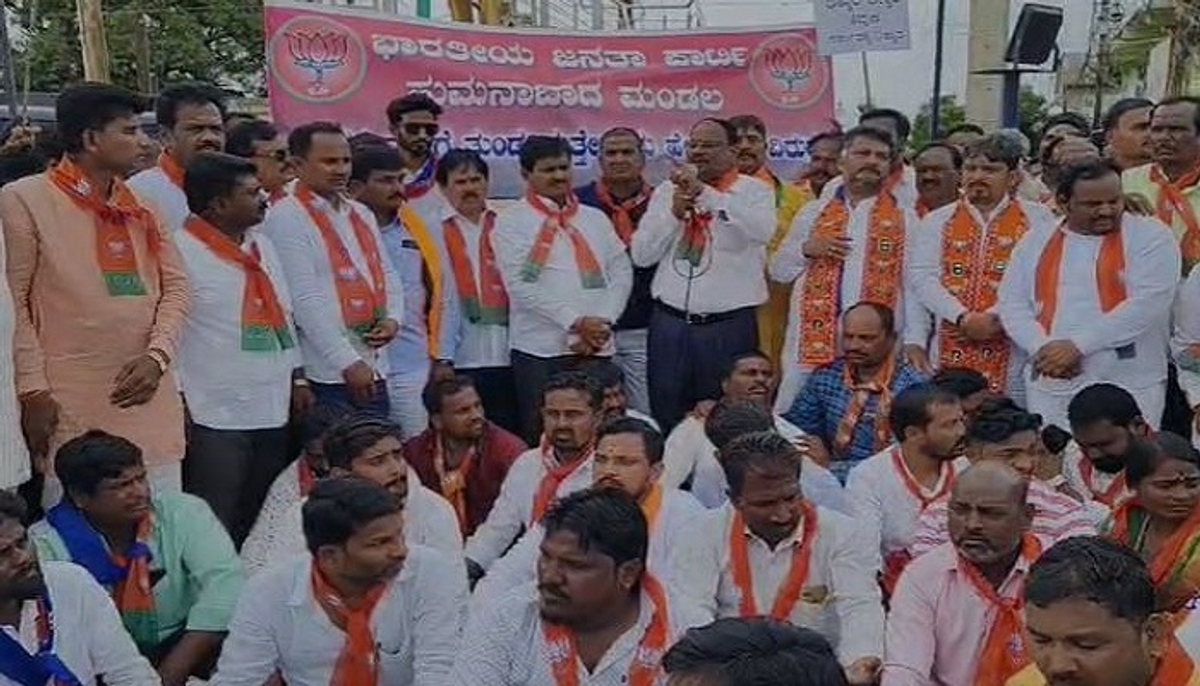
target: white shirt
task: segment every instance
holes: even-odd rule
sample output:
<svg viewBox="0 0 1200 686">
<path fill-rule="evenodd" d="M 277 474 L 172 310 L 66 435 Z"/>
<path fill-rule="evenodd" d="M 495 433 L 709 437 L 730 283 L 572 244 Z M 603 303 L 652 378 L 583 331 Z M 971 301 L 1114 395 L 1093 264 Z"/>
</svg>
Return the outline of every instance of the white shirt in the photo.
<svg viewBox="0 0 1200 686">
<path fill-rule="evenodd" d="M 20 426 L 20 405 L 16 394 L 14 355 L 15 312 L 10 288 L 7 279 L 0 279 L 0 490 L 15 488 L 29 480 L 31 473 L 30 459 Z M 6 261 L 3 237 L 0 237 L 0 265 Z"/>
<path fill-rule="evenodd" d="M 1166 381 L 1171 307 L 1180 271 L 1180 250 L 1170 229 L 1156 220 L 1126 213 L 1123 218 L 1121 236 L 1124 251 L 1126 300 L 1107 314 L 1101 310 L 1095 269 L 1104 237 L 1066 231 L 1057 294 L 1057 307 L 1050 331 L 1044 331 L 1037 318 L 1039 305 L 1035 300 L 1036 269 L 1044 249 L 1057 228 L 1028 232 L 1015 247 L 999 290 L 998 310 L 1009 337 L 1030 356 L 1052 340 L 1070 339 L 1083 355 L 1082 373 L 1072 379 L 1032 378 L 1032 365 L 1026 365 L 1026 387 L 1029 394 L 1037 393 L 1068 398 L 1090 384 L 1109 381 L 1131 388 L 1142 388 Z"/>
<path fill-rule="evenodd" d="M 876 579 L 876 555 L 863 527 L 849 517 L 823 508 L 817 508 L 818 526 L 812 549 L 806 586 L 788 619 L 794 625 L 819 631 L 835 646 L 841 662 L 847 665 L 862 657 L 883 656 L 883 630 L 884 618 L 880 588 Z M 684 556 L 686 562 L 675 576 L 681 590 L 708 612 L 711 619 L 739 616 L 740 594 L 732 579 L 729 543 L 734 507 L 728 505 L 708 512 L 695 521 Z M 794 533 L 773 551 L 762 540 L 745 530 L 756 608 L 765 614 L 769 611 L 790 569 L 803 527 L 801 522 Z"/>
<path fill-rule="evenodd" d="M 917 482 L 902 459 L 899 463 L 903 473 L 896 469 L 892 455 L 900 446 L 891 446 L 852 467 L 847 480 L 846 491 L 854 509 L 854 515 L 873 542 L 873 548 L 880 557 L 876 562 L 877 567 L 882 564 L 882 559 L 895 552 L 906 552 L 912 543 L 920 514 L 925 510 L 921 499 L 909 489 L 908 482 L 912 483 L 927 502 L 948 491 L 952 478 L 965 464 L 961 461 L 951 461 L 944 464 L 937 484 L 931 490 Z"/>
<path fill-rule="evenodd" d="M 711 232 L 699 266 L 693 269 L 687 261 L 675 258 L 675 252 L 684 235 L 685 223 L 674 216 L 671 210 L 675 187 L 671 181 L 663 182 L 656 188 L 632 241 L 630 253 L 634 263 L 641 267 L 657 266 L 651 288 L 653 297 L 676 309 L 698 314 L 723 313 L 761 304 L 767 300 L 767 286 L 763 276 L 767 244 L 775 231 L 776 219 L 773 189 L 756 179 L 741 174 L 726 193 L 705 184 L 696 206 L 713 214 Z"/>
<path fill-rule="evenodd" d="M 181 229 L 190 211 L 184 190 L 168 177 L 161 167 L 157 164 L 132 176 L 127 183 L 131 191 L 154 212 L 162 225 L 173 233 Z"/>
<path fill-rule="evenodd" d="M 248 582 L 233 617 L 211 686 L 262 686 L 277 669 L 289 686 L 329 686 L 338 656 L 348 637 L 334 626 L 313 595 L 311 578 L 312 558 L 307 553 L 277 565 Z M 460 645 L 467 593 L 466 579 L 450 558 L 439 552 L 420 545 L 410 547 L 402 570 L 391 582 L 370 618 L 379 661 L 379 683 L 391 686 L 458 686 L 447 676 Z"/>
<path fill-rule="evenodd" d="M 657 521 L 650 523 L 647 570 L 668 589 L 675 588 L 674 575 L 682 564 L 680 558 L 682 551 L 689 543 L 685 533 L 692 521 L 702 513 L 703 509 L 693 496 L 683 491 L 664 488 Z M 515 588 L 536 581 L 536 569 L 545 530 L 539 523 L 525 533 L 511 549 L 497 561 L 475 587 L 471 600 L 472 615 L 489 607 Z"/>
<path fill-rule="evenodd" d="M 290 522 L 293 516 L 292 511 L 296 504 L 302 501 L 299 483 L 299 464 L 303 456 L 285 467 L 272 484 L 251 530 L 243 544 L 240 553 L 244 568 L 248 576 L 266 567 L 271 561 L 271 557 L 282 545 L 276 541 L 286 527 L 284 522 Z"/>
<path fill-rule="evenodd" d="M 322 237 L 306 211 L 295 196 L 289 195 L 272 205 L 262 226 L 262 231 L 272 239 L 292 295 L 294 313 L 306 374 L 309 379 L 321 383 L 342 384 L 342 371 L 359 360 L 367 361 L 383 379 L 388 371 L 387 356 L 379 350 L 372 350 L 349 332 L 344 323 L 334 280 L 332 264 Z M 326 213 L 358 272 L 374 287 L 369 269 L 351 224 L 350 212 L 355 212 L 368 227 L 377 245 L 382 264 L 389 317 L 402 324 L 404 301 L 400 279 L 384 246 L 375 217 L 366 207 L 346 199 L 337 211 L 324 199 L 316 197 L 313 204 L 317 211 Z"/>
<path fill-rule="evenodd" d="M 465 556 L 487 570 L 515 540 L 522 530 L 533 526 L 533 509 L 535 497 L 542 479 L 546 474 L 541 448 L 534 448 L 523 453 L 514 461 L 505 478 L 500 491 L 486 519 L 466 541 Z M 557 498 L 591 487 L 593 482 L 593 460 L 589 453 L 559 485 L 555 494 Z"/>
<path fill-rule="evenodd" d="M 1093 515 L 1098 528 L 1102 528 L 1110 513 L 1112 508 L 1096 499 L 1113 492 L 1116 481 L 1123 473 L 1109 474 L 1093 468 L 1089 472 L 1089 476 L 1085 477 L 1082 462 L 1087 459 L 1075 441 L 1070 441 L 1064 449 L 1062 456 L 1062 475 L 1068 486 L 1080 496 L 1087 500 L 1086 505 Z M 1133 497 L 1134 492 L 1125 484 L 1114 494 L 1118 505 L 1127 499 Z"/>
<path fill-rule="evenodd" d="M 458 346 L 454 360 L 454 366 L 459 369 L 470 369 L 504 367 L 510 366 L 509 345 L 509 328 L 505 326 L 470 322 L 465 313 L 460 319 L 460 333 Z M 446 220 L 453 219 L 463 236 L 466 252 L 477 287 L 482 287 L 481 262 L 481 248 L 483 233 L 483 216 L 480 223 L 474 223 L 455 211 L 447 204 L 443 205 L 443 213 L 436 226 L 438 231 L 444 231 L 443 224 Z M 448 261 L 444 278 L 447 287 L 453 286 L 457 290 L 452 264 Z M 495 214 L 490 208 L 487 212 Z"/>
<path fill-rule="evenodd" d="M 289 326 L 293 347 L 286 350 L 242 351 L 242 305 L 246 279 L 244 269 L 219 257 L 187 230 L 178 230 L 174 237 L 189 277 L 192 299 L 178 355 L 178 377 L 191 416 L 198 425 L 221 430 L 247 430 L 276 428 L 286 425 L 289 416 L 292 370 L 301 364 L 291 312 L 291 298 L 278 257 L 270 240 L 255 230 L 248 232 L 242 246 L 243 253 L 250 254 L 252 245 L 257 245 L 263 268 L 270 279 Z"/>
<path fill-rule="evenodd" d="M 106 590 L 83 568 L 70 563 L 45 561 L 39 563 L 49 594 L 54 616 L 54 651 L 66 667 L 84 684 L 94 684 L 99 676 L 109 686 L 155 686 L 161 683 L 157 674 L 146 659 L 139 654 L 133 641 L 123 626 L 119 613 Z M 39 646 L 37 627 L 37 602 L 33 600 L 23 602 L 19 628 L 0 626 L 0 630 L 19 640 L 29 654 L 35 654 Z M 0 675 L 0 686 L 20 686 L 17 682 Z"/>
<path fill-rule="evenodd" d="M 542 628 L 536 584 L 528 584 L 518 588 L 482 613 L 472 616 L 463 635 L 469 636 L 469 648 L 460 653 L 451 673 L 451 681 L 457 686 L 555 686 L 549 651 Z M 638 620 L 615 640 L 590 674 L 577 660 L 578 685 L 583 686 L 626 686 L 630 667 L 653 616 L 653 605 L 643 592 Z M 687 604 L 687 600 L 673 596 L 667 590 L 668 646 L 673 645 L 688 629 L 707 623 L 705 616 Z M 666 677 L 661 673 L 654 686 L 665 686 Z"/>
<path fill-rule="evenodd" d="M 1178 289 L 1173 318 L 1174 324 L 1172 340 L 1172 352 L 1178 367 L 1179 384 L 1186 395 L 1189 407 L 1200 405 L 1200 355 L 1193 355 L 1187 350 L 1190 346 L 1200 344 L 1200 269 L 1194 267 Z"/>
<path fill-rule="evenodd" d="M 799 332 L 805 281 L 809 259 L 803 254 L 803 245 L 813 234 L 817 220 L 834 197 L 823 196 L 821 200 L 805 205 L 793 220 L 790 231 L 768 265 L 770 279 L 779 283 L 793 284 L 789 307 L 789 316 L 782 359 L 794 363 L 799 357 Z M 848 308 L 861 301 L 861 291 L 866 262 L 870 220 L 877 198 L 869 198 L 850 208 L 846 231 L 850 241 L 850 251 L 845 259 L 841 278 L 838 319 Z M 901 265 L 898 276 L 896 304 L 893 308 L 897 334 L 904 331 L 905 300 L 904 265 Z M 910 206 L 901 205 L 904 223 L 905 246 L 913 245 L 918 219 Z M 910 259 L 906 251 L 904 263 Z"/>
<path fill-rule="evenodd" d="M 728 502 L 728 484 L 724 471 L 716 457 L 717 450 L 706 435 L 703 420 L 689 415 L 682 420 L 668 436 L 664 450 L 664 467 L 662 482 L 667 488 L 680 488 L 691 477 L 691 492 L 704 507 L 714 510 Z M 805 456 L 800 472 L 801 490 L 806 498 L 817 505 L 850 514 L 840 481 L 828 470 Z M 774 427 L 780 435 L 795 443 L 805 435 L 800 429 L 776 414 Z"/>
<path fill-rule="evenodd" d="M 538 279 L 526 282 L 520 275 L 546 217 L 526 200 L 521 200 L 498 215 L 493 236 L 493 244 L 499 269 L 510 300 L 509 342 L 511 349 L 539 357 L 552 357 L 572 354 L 568 347 L 570 340 L 568 329 L 581 316 L 594 316 L 614 323 L 623 311 L 632 286 L 632 265 L 607 216 L 599 210 L 581 204 L 571 223 L 585 238 L 599 265 L 606 284 L 601 288 L 583 288 L 571 241 L 565 232 L 558 231 Z M 603 354 L 612 355 L 613 343 L 612 339 Z M 548 207 L 555 207 L 552 200 L 541 198 Z"/>
</svg>

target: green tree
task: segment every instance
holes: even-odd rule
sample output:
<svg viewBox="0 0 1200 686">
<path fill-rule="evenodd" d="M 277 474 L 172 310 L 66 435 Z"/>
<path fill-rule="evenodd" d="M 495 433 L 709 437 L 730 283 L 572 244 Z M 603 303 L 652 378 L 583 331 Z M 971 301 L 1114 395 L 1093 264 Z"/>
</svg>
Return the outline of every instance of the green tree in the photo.
<svg viewBox="0 0 1200 686">
<path fill-rule="evenodd" d="M 910 145 L 913 150 L 917 150 L 933 140 L 932 125 L 932 98 L 921 109 L 913 121 L 912 134 L 910 140 Z M 947 131 L 967 121 L 966 111 L 957 101 L 955 95 L 946 95 L 941 97 L 940 130 L 943 135 Z"/>
<path fill-rule="evenodd" d="M 240 86 L 251 96 L 263 91 L 262 71 L 264 55 L 262 9 L 261 0 L 106 0 L 104 14 L 112 77 L 116 83 L 144 92 L 153 92 L 163 83 L 195 79 Z M 18 85 L 37 91 L 57 91 L 69 83 L 83 79 L 77 14 L 74 0 L 43 0 L 12 6 L 26 35 L 18 60 Z"/>
<path fill-rule="evenodd" d="M 1036 142 L 1046 119 L 1050 116 L 1047 100 L 1040 95 L 1028 88 L 1023 88 L 1020 93 L 1018 105 L 1020 120 L 1020 129 L 1030 141 Z"/>
</svg>

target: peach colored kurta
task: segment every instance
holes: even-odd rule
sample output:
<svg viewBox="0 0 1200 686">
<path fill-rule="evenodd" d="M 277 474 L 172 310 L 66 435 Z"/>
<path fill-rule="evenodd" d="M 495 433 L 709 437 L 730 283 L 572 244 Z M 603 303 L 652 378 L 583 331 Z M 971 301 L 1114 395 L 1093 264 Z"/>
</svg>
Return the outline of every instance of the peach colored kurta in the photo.
<svg viewBox="0 0 1200 686">
<path fill-rule="evenodd" d="M 148 294 L 144 296 L 115 297 L 108 294 L 96 254 L 93 218 L 42 174 L 16 181 L 0 190 L 0 216 L 8 250 L 7 270 L 16 312 L 15 360 L 17 393 L 48 389 L 60 406 L 59 423 L 50 446 L 51 456 L 64 441 L 95 427 L 126 438 L 141 446 L 147 465 L 160 466 L 180 461 L 184 453 L 183 409 L 172 372 L 167 372 L 149 403 L 121 410 L 108 401 L 116 375 L 127 362 L 156 347 L 173 358 L 188 308 L 189 290 L 181 259 L 167 231 L 148 212 L 146 225 L 130 227 L 138 266 Z M 159 233 L 159 254 L 150 254 L 146 238 L 148 229 Z"/>
</svg>

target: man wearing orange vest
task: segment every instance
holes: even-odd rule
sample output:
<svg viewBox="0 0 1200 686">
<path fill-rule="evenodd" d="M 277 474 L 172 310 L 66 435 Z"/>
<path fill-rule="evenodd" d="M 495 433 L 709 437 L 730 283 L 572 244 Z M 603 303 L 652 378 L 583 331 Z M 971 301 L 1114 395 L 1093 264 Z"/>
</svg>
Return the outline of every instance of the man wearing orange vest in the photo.
<svg viewBox="0 0 1200 686">
<path fill-rule="evenodd" d="M 386 350 L 389 357 L 388 393 L 391 404 L 391 419 L 400 426 L 405 436 L 416 436 L 428 427 L 428 415 L 420 399 L 431 374 L 451 373 L 458 335 L 460 310 L 455 289 L 446 282 L 446 267 L 449 263 L 440 231 L 432 230 L 405 199 L 402 183 L 403 163 L 400 154 L 390 147 L 372 146 L 354 150 L 349 188 L 351 195 L 374 213 L 381 229 L 384 246 L 399 275 L 404 296 L 402 325 L 396 339 Z"/>
</svg>

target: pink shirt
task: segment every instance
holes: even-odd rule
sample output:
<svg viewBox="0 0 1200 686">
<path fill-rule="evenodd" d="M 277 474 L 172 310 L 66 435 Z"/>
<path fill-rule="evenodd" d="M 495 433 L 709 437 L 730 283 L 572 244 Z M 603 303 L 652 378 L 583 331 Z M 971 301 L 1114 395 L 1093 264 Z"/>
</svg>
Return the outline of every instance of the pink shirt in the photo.
<svg viewBox="0 0 1200 686">
<path fill-rule="evenodd" d="M 909 564 L 902 575 L 892 598 L 886 626 L 886 648 L 881 686 L 965 686 L 973 683 L 986 635 L 996 615 L 996 607 L 981 597 L 965 574 L 959 571 L 959 557 L 953 544 L 946 542 Z M 1022 590 L 1029 563 L 1022 557 L 999 589 L 1001 598 L 1015 598 Z"/>
<path fill-rule="evenodd" d="M 1076 536 L 1093 536 L 1097 534 L 1095 520 L 1085 505 L 1066 495 L 1058 492 L 1041 482 L 1033 479 L 1029 485 L 1027 502 L 1035 508 L 1031 529 L 1045 550 L 1062 539 Z M 950 541 L 947 520 L 949 497 L 944 496 L 928 506 L 919 518 L 909 551 L 914 558 Z"/>
</svg>

